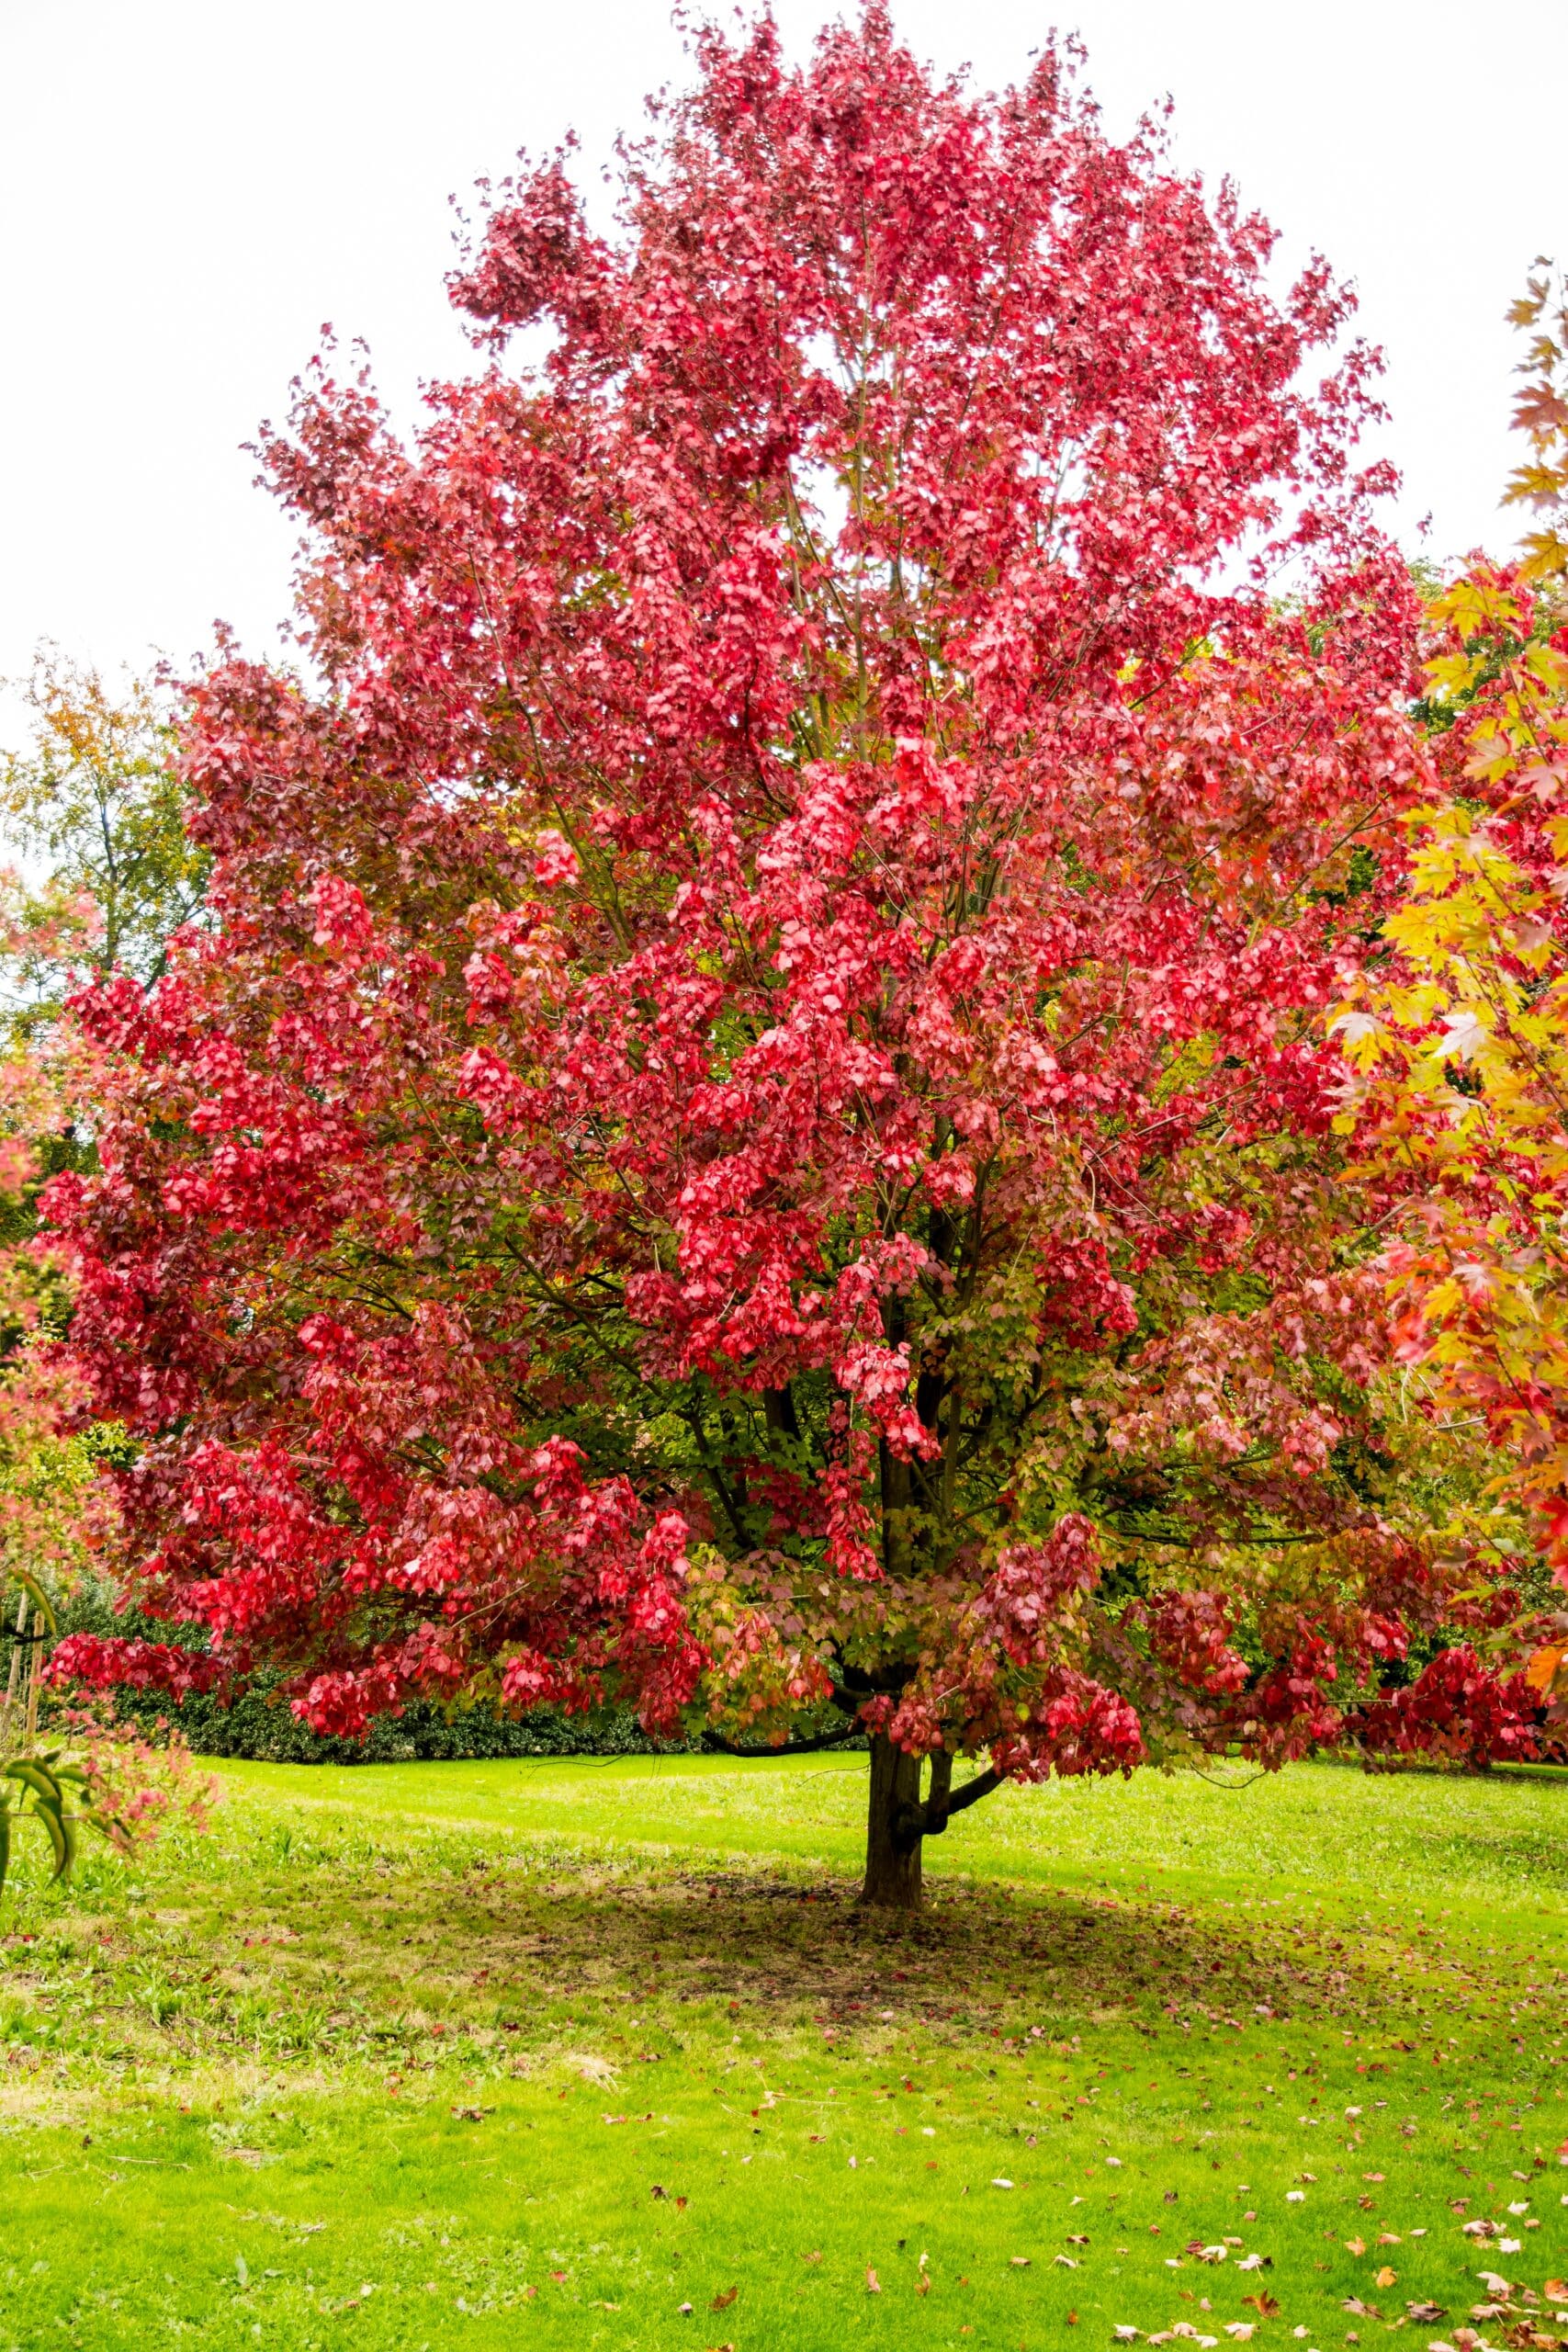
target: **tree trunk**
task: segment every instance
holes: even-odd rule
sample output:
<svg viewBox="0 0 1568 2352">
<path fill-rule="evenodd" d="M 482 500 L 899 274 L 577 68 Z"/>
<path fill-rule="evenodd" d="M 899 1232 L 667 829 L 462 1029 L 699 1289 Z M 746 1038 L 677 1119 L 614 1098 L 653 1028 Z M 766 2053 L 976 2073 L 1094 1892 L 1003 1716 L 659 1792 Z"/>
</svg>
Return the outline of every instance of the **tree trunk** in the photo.
<svg viewBox="0 0 1568 2352">
<path fill-rule="evenodd" d="M 919 1815 L 922 1759 L 897 1748 L 884 1734 L 874 1734 L 871 1739 L 866 1863 L 861 1899 L 864 1904 L 908 1911 L 919 1910 L 921 1901 L 921 1838 L 911 1823 Z"/>
</svg>

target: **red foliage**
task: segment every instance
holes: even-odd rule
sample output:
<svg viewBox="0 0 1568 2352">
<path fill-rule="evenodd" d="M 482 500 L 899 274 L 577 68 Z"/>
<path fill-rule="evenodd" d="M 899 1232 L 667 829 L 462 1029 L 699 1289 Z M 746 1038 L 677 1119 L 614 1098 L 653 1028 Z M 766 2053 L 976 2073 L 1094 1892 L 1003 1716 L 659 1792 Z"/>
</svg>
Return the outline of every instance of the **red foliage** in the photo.
<svg viewBox="0 0 1568 2352">
<path fill-rule="evenodd" d="M 1496 1760 L 1529 1761 L 1538 1757 L 1544 1710 L 1522 1674 L 1503 1678 L 1483 1668 L 1468 1646 L 1441 1651 L 1410 1686 L 1383 1695 L 1353 1720 L 1352 1730 L 1371 1753 L 1438 1753 L 1481 1767 Z"/>
<path fill-rule="evenodd" d="M 1352 454 L 1372 363 L 1353 345 L 1314 393 L 1301 374 L 1349 310 L 1321 264 L 1276 302 L 1265 225 L 1173 172 L 1151 130 L 1113 145 L 1054 51 L 1000 103 L 927 81 L 874 6 L 793 71 L 766 23 L 736 44 L 702 35 L 699 85 L 632 165 L 617 238 L 592 238 L 556 164 L 506 189 L 455 293 L 491 360 L 434 394 L 417 447 L 397 443 L 366 387 L 315 369 L 266 462 L 310 536 L 299 597 L 320 690 L 235 656 L 195 684 L 183 750 L 217 916 L 146 994 L 117 978 L 80 1004 L 106 1069 L 101 1177 L 52 1191 L 82 1275 L 73 1345 L 96 1400 L 141 1441 L 121 1489 L 142 1606 L 207 1628 L 223 1658 L 281 1661 L 310 1721 L 345 1731 L 418 1691 L 585 1706 L 619 1692 L 666 1728 L 686 1709 L 776 1736 L 830 1692 L 911 1747 L 987 1747 L 1008 1773 L 1109 1769 L 1240 1739 L 1273 1761 L 1336 1731 L 1335 1687 L 1379 1646 L 1358 1593 L 1398 1542 L 1334 1467 L 1345 1412 L 1380 1361 L 1371 1290 L 1325 1268 L 1355 1216 L 1328 1137 L 1340 1073 L 1318 1017 L 1359 953 L 1372 902 L 1343 903 L 1348 860 L 1416 784 L 1409 582 L 1370 524 Z M 543 319 L 555 340 L 533 374 L 508 366 L 509 330 Z"/>
<path fill-rule="evenodd" d="M 162 1690 L 176 1699 L 215 1687 L 222 1673 L 220 1660 L 183 1646 L 148 1642 L 144 1639 L 107 1638 L 79 1634 L 63 1636 L 51 1654 L 44 1679 L 59 1688 Z"/>
</svg>

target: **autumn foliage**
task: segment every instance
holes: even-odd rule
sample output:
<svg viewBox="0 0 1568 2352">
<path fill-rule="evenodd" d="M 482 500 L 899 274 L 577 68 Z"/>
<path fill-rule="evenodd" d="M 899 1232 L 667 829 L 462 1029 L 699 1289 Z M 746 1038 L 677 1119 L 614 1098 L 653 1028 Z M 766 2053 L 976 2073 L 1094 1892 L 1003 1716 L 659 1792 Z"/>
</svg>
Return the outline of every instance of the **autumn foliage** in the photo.
<svg viewBox="0 0 1568 2352">
<path fill-rule="evenodd" d="M 1388 953 L 1357 981 L 1335 1021 L 1358 1079 L 1341 1123 L 1366 1151 L 1369 1171 L 1404 1203 L 1384 1253 L 1395 1355 L 1424 1381 L 1431 1409 L 1455 1426 L 1480 1425 L 1495 1451 L 1492 1491 L 1522 1518 L 1518 1540 L 1568 1586 L 1568 548 L 1561 535 L 1568 485 L 1568 299 L 1543 272 L 1513 314 L 1529 337 L 1516 418 L 1530 447 L 1506 493 L 1535 517 L 1519 561 L 1503 566 L 1479 558 L 1434 602 L 1427 686 L 1437 790 L 1409 816 L 1409 881 L 1383 929 Z M 1520 1619 L 1518 1637 L 1538 1636 L 1527 1688 L 1554 1702 L 1558 1731 L 1568 1713 L 1568 1618 L 1560 1608 Z"/>
<path fill-rule="evenodd" d="M 794 69 L 771 28 L 698 40 L 698 83 L 630 160 L 615 232 L 594 232 L 558 162 L 498 192 L 454 291 L 481 358 L 401 444 L 365 383 L 318 365 L 265 458 L 303 529 L 300 675 L 231 654 L 193 687 L 181 758 L 213 915 L 150 988 L 118 975 L 79 1002 L 104 1091 L 100 1174 L 58 1180 L 50 1204 L 80 1268 L 73 1350 L 98 1412 L 138 1441 L 118 1485 L 139 1606 L 210 1637 L 206 1647 L 76 1641 L 62 1670 L 165 1680 L 282 1662 L 312 1724 L 347 1733 L 414 1695 L 583 1707 L 630 1695 L 650 1727 L 761 1742 L 838 1721 L 874 1732 L 871 1893 L 912 1900 L 921 1834 L 945 1826 L 954 1756 L 989 1759 L 967 1787 L 1239 1748 L 1271 1764 L 1375 1724 L 1380 1683 L 1448 1608 L 1445 1576 L 1368 1466 L 1382 1295 L 1335 1125 L 1345 1070 L 1324 1014 L 1352 989 L 1399 867 L 1397 819 L 1430 783 L 1413 723 L 1417 611 L 1354 456 L 1372 376 L 1325 266 L 1274 298 L 1266 226 L 1172 171 L 1154 129 L 1111 143 L 1058 51 L 998 102 L 928 79 L 874 6 Z"/>
</svg>

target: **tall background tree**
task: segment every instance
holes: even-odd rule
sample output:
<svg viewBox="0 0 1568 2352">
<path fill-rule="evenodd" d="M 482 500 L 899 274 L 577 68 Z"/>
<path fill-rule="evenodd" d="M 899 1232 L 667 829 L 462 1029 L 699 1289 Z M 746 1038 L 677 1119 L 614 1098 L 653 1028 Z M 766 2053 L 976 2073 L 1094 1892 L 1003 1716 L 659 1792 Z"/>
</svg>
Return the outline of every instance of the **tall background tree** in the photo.
<svg viewBox="0 0 1568 2352">
<path fill-rule="evenodd" d="M 26 858 L 26 872 L 0 869 L 0 1885 L 8 1871 L 16 1823 L 29 1818 L 44 1830 L 58 1877 L 70 1868 L 84 1824 L 127 1846 L 175 1802 L 184 1777 L 178 1742 L 159 1756 L 103 1710 L 47 1702 L 43 1673 L 62 1599 L 92 1580 L 116 1534 L 111 1495 L 96 1473 L 118 1434 L 95 1426 L 62 1342 L 70 1317 L 70 1278 L 58 1247 L 39 1233 L 38 1193 L 51 1173 L 94 1167 L 95 1089 L 64 1011 L 64 998 L 85 979 L 126 967 L 148 979 L 161 970 L 164 940 L 197 907 L 205 857 L 186 837 L 166 709 L 157 691 L 133 681 L 113 695 L 96 673 L 42 651 L 25 691 L 35 726 L 31 746 L 0 767 L 0 842 Z"/>
<path fill-rule="evenodd" d="M 1505 495 L 1533 516 L 1517 560 L 1505 565 L 1477 559 L 1434 600 L 1425 709 L 1436 755 L 1438 794 L 1409 813 L 1409 877 L 1383 928 L 1388 952 L 1360 977 L 1336 1021 L 1359 1078 L 1340 1124 L 1367 1150 L 1370 1173 L 1389 1188 L 1392 1242 L 1386 1260 L 1397 1357 L 1423 1385 L 1428 1411 L 1451 1428 L 1481 1427 L 1491 1447 L 1490 1475 L 1470 1517 L 1478 1553 L 1500 1546 L 1522 1590 L 1521 1610 L 1494 1629 L 1499 1652 L 1532 1651 L 1529 1680 L 1551 1703 L 1556 1728 L 1568 1719 L 1568 1621 L 1547 1579 L 1568 1586 L 1568 294 L 1544 262 L 1511 315 L 1529 338 L 1516 418 L 1529 448 Z M 1418 1689 L 1398 1702 L 1408 1716 L 1422 1705 Z"/>
<path fill-rule="evenodd" d="M 6 877 L 8 931 L 4 948 L 4 975 L 13 1028 L 28 1037 L 53 1022 L 74 974 L 124 969 L 146 983 L 164 970 L 168 938 L 199 911 L 209 860 L 185 831 L 186 798 L 173 767 L 173 726 L 168 695 L 156 685 L 132 676 L 114 687 L 97 670 L 40 648 L 23 694 L 33 722 L 31 743 L 0 763 L 0 836 L 25 862 Z"/>
<path fill-rule="evenodd" d="M 1353 452 L 1372 375 L 1323 264 L 1276 300 L 1265 224 L 1172 171 L 1154 128 L 1112 143 L 1058 51 L 997 102 L 922 74 L 875 4 L 794 69 L 771 27 L 697 40 L 698 83 L 630 157 L 615 234 L 595 235 L 557 162 L 499 193 L 454 292 L 488 358 L 400 445 L 365 383 L 314 368 L 266 461 L 309 534 L 299 595 L 316 684 L 233 657 L 195 684 L 180 754 L 213 916 L 150 988 L 117 973 L 79 1003 L 103 1071 L 102 1172 L 58 1179 L 50 1204 L 81 1268 L 73 1350 L 94 1402 L 138 1441 L 118 1485 L 140 1605 L 209 1633 L 210 1650 L 78 1640 L 62 1668 L 98 1681 L 285 1665 L 311 1723 L 349 1732 L 416 1693 L 583 1707 L 629 1693 L 649 1724 L 760 1744 L 836 1719 L 872 1734 L 867 1896 L 918 1902 L 922 1838 L 1004 1780 L 1186 1759 L 1234 1744 L 1272 1764 L 1344 1731 L 1446 1599 L 1374 1419 L 1381 1346 L 1362 1207 L 1330 1136 L 1343 1069 L 1322 1023 L 1375 929 L 1398 811 L 1421 786 L 1410 582 L 1372 526 Z"/>
</svg>

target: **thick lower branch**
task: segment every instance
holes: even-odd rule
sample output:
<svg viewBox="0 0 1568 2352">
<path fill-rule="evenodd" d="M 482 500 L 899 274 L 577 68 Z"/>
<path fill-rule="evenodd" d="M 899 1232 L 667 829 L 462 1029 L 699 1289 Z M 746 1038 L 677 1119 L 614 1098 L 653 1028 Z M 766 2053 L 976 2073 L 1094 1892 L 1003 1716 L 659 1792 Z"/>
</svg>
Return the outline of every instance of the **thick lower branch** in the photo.
<svg viewBox="0 0 1568 2352">
<path fill-rule="evenodd" d="M 1005 1783 L 1007 1776 L 992 1768 L 988 1768 L 972 1779 L 949 1799 L 946 1807 L 947 1815 L 962 1811 L 985 1798 Z"/>
<path fill-rule="evenodd" d="M 705 1750 L 741 1757 L 781 1757 L 818 1751 L 838 1746 L 854 1736 L 860 1727 L 852 1721 L 825 1733 L 790 1740 L 779 1744 L 738 1742 L 729 1740 L 716 1733 L 704 1731 L 702 1740 Z"/>
<path fill-rule="evenodd" d="M 919 1805 L 902 1808 L 896 1826 L 896 1835 L 900 1843 L 912 1843 L 923 1838 L 943 1834 L 953 1815 L 970 1807 L 1002 1785 L 1007 1776 L 989 1767 L 953 1792 L 951 1782 L 953 1757 L 944 1750 L 932 1755 L 931 1787 L 926 1802 Z"/>
</svg>

